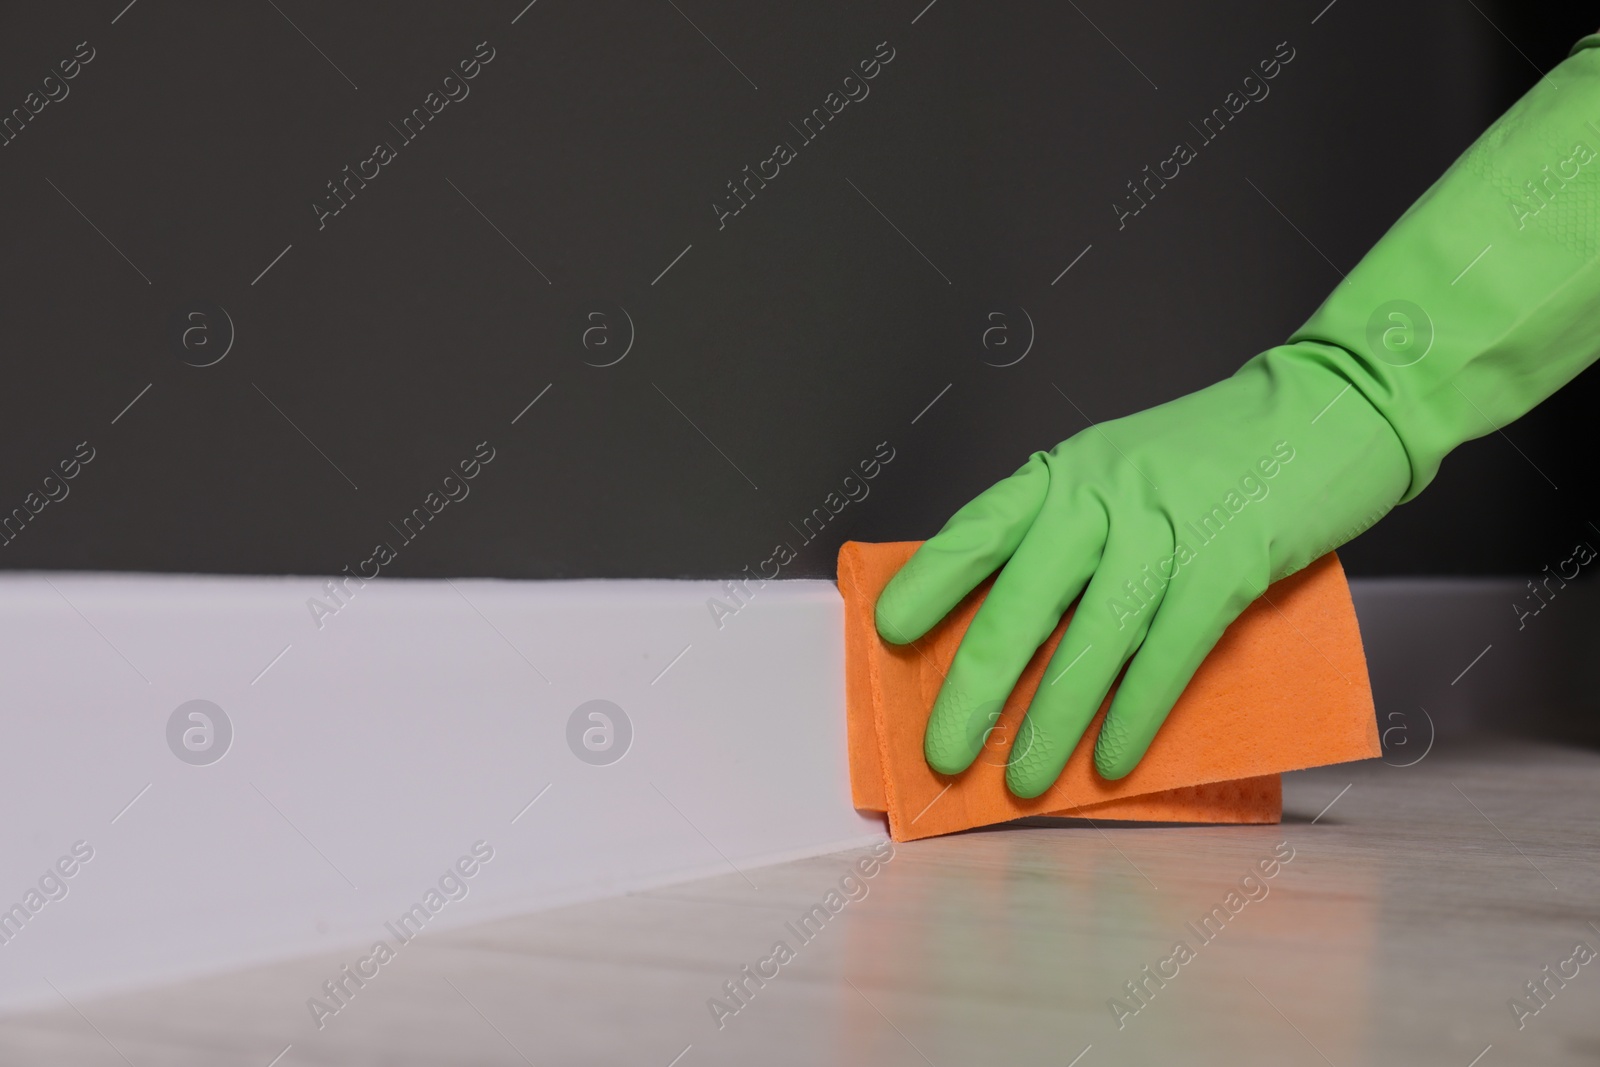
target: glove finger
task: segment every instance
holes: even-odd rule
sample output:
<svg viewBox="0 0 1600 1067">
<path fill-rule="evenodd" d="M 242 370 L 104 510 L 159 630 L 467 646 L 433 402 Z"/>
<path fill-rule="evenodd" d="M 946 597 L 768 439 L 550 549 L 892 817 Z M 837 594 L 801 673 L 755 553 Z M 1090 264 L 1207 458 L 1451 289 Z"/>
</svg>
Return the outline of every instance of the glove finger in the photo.
<svg viewBox="0 0 1600 1067">
<path fill-rule="evenodd" d="M 1093 574 L 1105 542 L 1104 512 L 1097 506 L 1071 523 L 1038 522 L 1002 570 L 958 648 L 931 712 L 923 750 L 930 765 L 942 774 L 956 774 L 966 769 L 981 750 L 990 729 L 1027 663 Z"/>
<path fill-rule="evenodd" d="M 901 645 L 919 639 L 979 584 L 1009 559 L 1023 540 L 1043 504 L 1051 480 L 1044 453 L 1036 453 L 1015 474 L 995 484 L 956 512 L 936 535 L 921 546 L 885 587 L 874 609 L 877 631 L 885 640 Z"/>
<path fill-rule="evenodd" d="M 1147 638 L 1131 662 L 1102 725 L 1094 751 L 1097 772 L 1106 779 L 1119 779 L 1132 772 L 1199 666 L 1227 628 L 1254 598 L 1237 573 L 1214 571 L 1190 575 L 1184 572 L 1169 586 L 1168 595 L 1153 619 Z"/>
<path fill-rule="evenodd" d="M 1113 525 L 1105 553 L 1045 672 L 1020 729 L 1007 764 L 1007 786 L 1014 795 L 1026 798 L 1038 797 L 1054 784 L 1124 665 L 1143 642 L 1162 603 L 1172 571 L 1173 542 L 1170 528 L 1152 525 L 1148 530 L 1120 533 Z"/>
</svg>

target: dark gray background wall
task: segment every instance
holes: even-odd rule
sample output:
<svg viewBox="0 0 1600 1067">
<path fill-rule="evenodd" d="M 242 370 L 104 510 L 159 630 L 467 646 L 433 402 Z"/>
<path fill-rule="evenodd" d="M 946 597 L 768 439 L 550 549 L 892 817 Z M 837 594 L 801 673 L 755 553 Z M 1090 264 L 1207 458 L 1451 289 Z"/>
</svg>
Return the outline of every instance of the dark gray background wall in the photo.
<svg viewBox="0 0 1600 1067">
<path fill-rule="evenodd" d="M 0 397 L 0 512 L 10 512 L 85 440 L 95 458 L 0 551 L 0 567 L 318 573 L 358 565 L 381 540 L 401 548 L 389 575 L 724 576 L 765 559 L 784 540 L 799 551 L 786 576 L 830 576 L 838 542 L 927 537 L 951 511 L 1040 447 L 1213 381 L 1292 330 L 1417 194 L 1600 15 L 1452 1 L 978 4 L 957 0 L 754 5 L 712 0 L 504 0 L 445 4 L 97 2 L 8 7 L 0 36 L 0 110 L 9 113 L 85 40 L 95 57 L 0 149 L 3 381 Z M 1346 550 L 1353 573 L 1534 573 L 1587 531 L 1592 381 L 1583 379 L 1537 414 L 1461 450 L 1431 489 Z M 1295 58 L 1168 189 L 1120 231 L 1111 204 L 1284 41 Z M 495 458 L 410 544 L 391 529 L 484 440 Z M 793 128 L 883 42 L 894 58 L 811 144 Z M 809 545 L 794 527 L 885 441 L 894 458 Z M 411 143 L 394 129 L 463 59 L 494 55 Z M 382 141 L 395 157 L 331 218 L 311 206 Z M 796 157 L 735 216 L 727 186 L 782 140 Z M 187 347 L 173 341 L 172 319 L 200 309 Z"/>
</svg>

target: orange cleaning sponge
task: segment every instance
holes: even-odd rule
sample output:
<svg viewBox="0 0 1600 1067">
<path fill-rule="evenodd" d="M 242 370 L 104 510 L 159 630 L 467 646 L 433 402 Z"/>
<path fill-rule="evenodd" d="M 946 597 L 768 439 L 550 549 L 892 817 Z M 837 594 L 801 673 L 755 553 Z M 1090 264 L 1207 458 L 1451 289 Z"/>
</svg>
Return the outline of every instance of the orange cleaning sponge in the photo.
<svg viewBox="0 0 1600 1067">
<path fill-rule="evenodd" d="M 956 650 L 989 588 L 985 582 L 921 640 L 901 647 L 881 640 L 874 626 L 874 605 L 883 587 L 919 545 L 914 542 L 879 544 L 846 542 L 839 553 L 839 584 L 845 603 L 848 736 L 852 792 L 857 809 L 887 812 L 892 838 L 905 841 L 1036 815 L 1065 815 L 1115 820 L 1244 823 L 1276 822 L 1282 817 L 1279 772 L 1377 756 L 1381 751 L 1364 655 L 1347 582 L 1333 553 L 1273 585 L 1233 623 L 1193 677 L 1139 766 L 1123 780 L 1105 781 L 1093 770 L 1093 748 L 1109 697 L 1074 750 L 1057 785 L 1036 799 L 1018 799 L 1005 788 L 1004 767 L 1009 745 L 1072 612 L 1033 656 L 995 725 L 990 746 L 959 776 L 933 772 L 923 757 L 923 734 L 932 704 Z"/>
</svg>

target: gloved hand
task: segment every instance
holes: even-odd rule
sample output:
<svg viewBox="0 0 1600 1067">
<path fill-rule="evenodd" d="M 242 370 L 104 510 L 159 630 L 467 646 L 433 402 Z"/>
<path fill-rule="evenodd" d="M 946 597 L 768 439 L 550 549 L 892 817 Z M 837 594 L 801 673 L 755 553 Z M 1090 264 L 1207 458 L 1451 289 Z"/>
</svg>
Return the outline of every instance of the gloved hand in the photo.
<svg viewBox="0 0 1600 1067">
<path fill-rule="evenodd" d="M 1273 580 L 1301 568 L 1394 506 L 1411 479 L 1402 444 L 1385 419 L 1364 401 L 1327 405 L 1346 383 L 1311 352 L 1287 346 L 1272 350 L 1223 382 L 1156 408 L 1084 430 L 1047 453 L 1037 453 L 1017 472 L 963 507 L 894 577 L 877 602 L 879 634 L 898 644 L 922 635 L 996 568 L 1005 565 L 957 651 L 927 727 L 925 753 L 934 770 L 953 775 L 970 765 L 1026 663 L 1081 592 L 1082 601 L 1047 669 L 1007 761 L 1007 783 L 1017 796 L 1034 797 L 1052 786 L 1123 665 L 1133 658 L 1098 738 L 1095 764 L 1105 778 L 1123 777 L 1136 764 L 1194 671 L 1227 627 Z"/>
<path fill-rule="evenodd" d="M 1104 778 L 1122 778 L 1137 764 L 1182 690 L 1225 628 L 1267 586 L 1349 539 L 1427 485 L 1447 451 L 1519 417 L 1594 360 L 1600 341 L 1600 136 L 1600 34 L 1580 40 L 1570 57 L 1495 123 L 1395 225 L 1289 342 L 1258 355 L 1229 379 L 1168 404 L 1084 430 L 994 486 L 956 513 L 885 588 L 875 609 L 879 634 L 897 644 L 918 638 L 997 568 L 1003 568 L 956 654 L 927 726 L 924 751 L 933 769 L 951 775 L 971 765 L 1024 666 L 1081 592 L 1081 601 L 1014 740 L 1006 781 L 1015 795 L 1033 797 L 1050 788 L 1125 663 L 1128 669 L 1097 738 L 1094 764 Z"/>
</svg>

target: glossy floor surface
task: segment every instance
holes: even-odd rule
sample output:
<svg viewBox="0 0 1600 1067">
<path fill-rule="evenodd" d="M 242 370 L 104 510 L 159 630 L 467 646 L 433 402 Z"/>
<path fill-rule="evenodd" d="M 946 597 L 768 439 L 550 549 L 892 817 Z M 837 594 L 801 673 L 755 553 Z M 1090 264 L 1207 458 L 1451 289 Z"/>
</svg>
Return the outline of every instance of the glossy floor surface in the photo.
<svg viewBox="0 0 1600 1067">
<path fill-rule="evenodd" d="M 0 1021 L 0 1063 L 57 1065 L 587 1064 L 695 1067 L 702 1064 L 991 1064 L 1096 1067 L 1106 1064 L 1398 1064 L 1463 1066 L 1600 1063 L 1600 782 L 1600 754 L 1524 743 L 1488 742 L 1434 751 L 1410 768 L 1374 762 L 1289 776 L 1281 827 L 1123 827 L 1080 823 L 998 829 L 900 846 L 880 864 L 866 851 L 838 854 L 417 938 L 336 999 L 323 990 L 370 951 L 363 946 L 168 987 L 69 1003 Z"/>
</svg>

